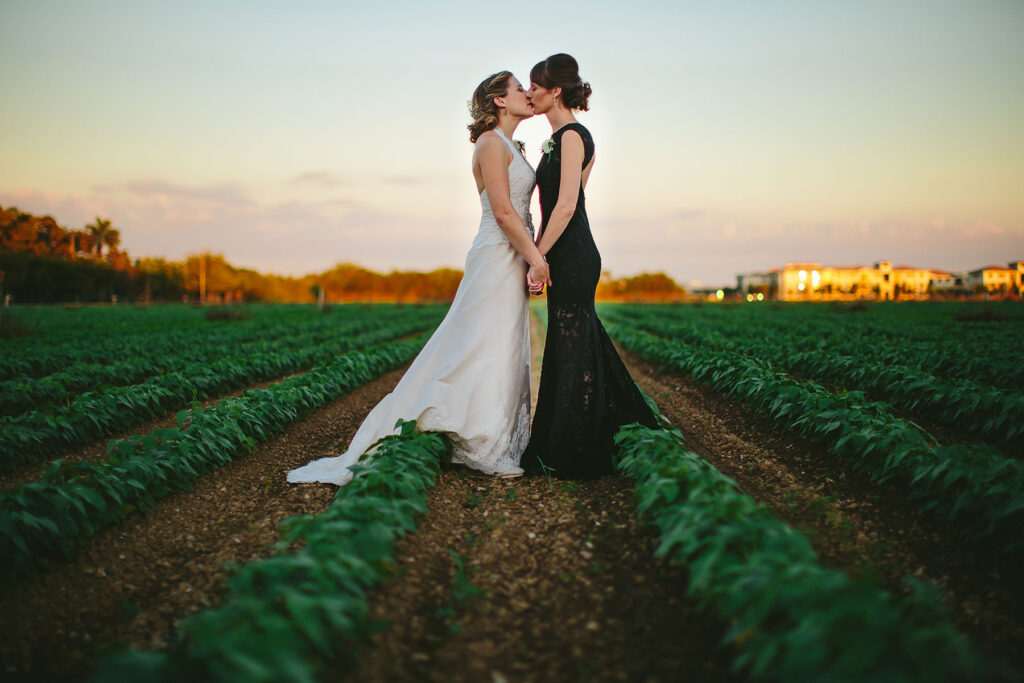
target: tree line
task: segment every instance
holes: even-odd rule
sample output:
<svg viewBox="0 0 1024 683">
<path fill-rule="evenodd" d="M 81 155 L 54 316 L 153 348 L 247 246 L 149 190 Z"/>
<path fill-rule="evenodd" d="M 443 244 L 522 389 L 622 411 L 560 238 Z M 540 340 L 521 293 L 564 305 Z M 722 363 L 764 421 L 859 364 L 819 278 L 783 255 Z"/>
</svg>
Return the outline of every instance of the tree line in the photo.
<svg viewBox="0 0 1024 683">
<path fill-rule="evenodd" d="M 221 254 L 194 254 L 179 262 L 160 258 L 132 258 L 121 247 L 121 234 L 109 219 L 98 217 L 80 230 L 64 228 L 52 216 L 36 216 L 12 207 L 0 207 L 0 269 L 3 291 L 16 303 L 175 301 L 228 303 L 251 301 L 282 302 L 309 302 L 317 300 L 321 287 L 328 302 L 445 302 L 453 299 L 463 274 L 461 270 L 442 268 L 427 272 L 409 271 L 376 272 L 353 263 L 340 263 L 323 273 L 296 277 L 267 274 L 229 264 Z M 597 288 L 599 300 L 670 301 L 683 299 L 687 292 L 664 273 L 644 274 L 615 280 L 605 271 Z"/>
</svg>

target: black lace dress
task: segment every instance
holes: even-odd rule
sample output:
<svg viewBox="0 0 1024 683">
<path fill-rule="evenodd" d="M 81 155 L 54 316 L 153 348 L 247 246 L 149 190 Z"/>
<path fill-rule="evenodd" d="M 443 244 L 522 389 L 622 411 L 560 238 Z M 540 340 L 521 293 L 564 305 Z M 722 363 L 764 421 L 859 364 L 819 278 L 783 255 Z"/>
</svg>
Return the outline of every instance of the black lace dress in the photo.
<svg viewBox="0 0 1024 683">
<path fill-rule="evenodd" d="M 521 465 L 528 473 L 570 478 L 586 478 L 603 476 L 613 471 L 614 435 L 622 425 L 637 422 L 657 428 L 657 421 L 612 344 L 595 311 L 594 298 L 601 271 L 601 259 L 591 233 L 585 207 L 584 191 L 581 187 L 575 211 L 565 230 L 547 255 L 553 285 L 547 289 L 548 323 L 537 406 L 530 437 Z M 536 172 L 544 230 L 558 198 L 561 167 L 561 137 L 568 130 L 575 130 L 582 138 L 584 145 L 584 169 L 594 155 L 594 143 L 588 130 L 579 123 L 571 123 L 553 133 L 554 150 L 542 158 Z"/>
</svg>

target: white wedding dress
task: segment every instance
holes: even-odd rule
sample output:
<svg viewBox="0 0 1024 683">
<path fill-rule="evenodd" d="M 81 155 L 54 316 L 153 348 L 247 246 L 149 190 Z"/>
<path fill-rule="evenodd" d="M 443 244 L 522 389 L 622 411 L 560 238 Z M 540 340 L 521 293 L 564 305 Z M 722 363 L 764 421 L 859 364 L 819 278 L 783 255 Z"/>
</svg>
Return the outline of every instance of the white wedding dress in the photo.
<svg viewBox="0 0 1024 683">
<path fill-rule="evenodd" d="M 349 468 L 380 438 L 394 433 L 397 419 L 416 420 L 419 429 L 446 433 L 452 443 L 452 460 L 488 474 L 521 472 L 519 462 L 530 436 L 530 353 L 525 262 L 512 246 L 494 218 L 486 190 L 480 194 L 482 214 L 479 230 L 467 255 L 464 274 L 449 312 L 391 393 L 381 400 L 364 420 L 344 455 L 319 459 L 287 473 L 288 482 L 320 482 L 344 485 L 353 478 Z M 529 211 L 530 200 L 535 183 L 535 171 L 510 141 L 496 129 L 514 156 L 508 168 L 511 203 L 532 235 L 534 231 Z"/>
</svg>

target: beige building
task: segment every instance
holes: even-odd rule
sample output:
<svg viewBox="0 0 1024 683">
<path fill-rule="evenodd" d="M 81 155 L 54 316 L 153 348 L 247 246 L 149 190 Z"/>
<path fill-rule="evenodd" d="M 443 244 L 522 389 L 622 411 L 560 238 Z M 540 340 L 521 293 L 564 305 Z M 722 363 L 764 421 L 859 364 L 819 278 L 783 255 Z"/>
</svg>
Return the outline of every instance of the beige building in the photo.
<svg viewBox="0 0 1024 683">
<path fill-rule="evenodd" d="M 1007 267 L 991 265 L 968 272 L 966 285 L 969 292 L 974 293 L 988 292 L 993 293 L 999 292 L 1004 293 L 1014 292 L 1018 294 L 1024 292 L 1024 261 L 1010 262 Z"/>
<path fill-rule="evenodd" d="M 931 294 L 944 295 L 967 294 L 967 277 L 966 273 L 959 272 L 957 273 L 951 273 L 946 277 L 931 280 L 929 291 Z"/>
<path fill-rule="evenodd" d="M 873 265 L 825 266 L 816 262 L 795 262 L 763 272 L 737 275 L 737 286 L 740 294 L 763 293 L 766 297 L 786 301 L 813 300 L 852 300 L 863 299 L 892 300 L 925 299 L 934 294 L 956 292 L 974 293 L 983 290 L 1024 293 L 1024 261 L 1011 262 L 1008 267 L 992 266 L 972 271 L 965 276 L 940 269 L 916 267 L 904 264 L 893 266 L 890 261 L 877 261 Z"/>
</svg>

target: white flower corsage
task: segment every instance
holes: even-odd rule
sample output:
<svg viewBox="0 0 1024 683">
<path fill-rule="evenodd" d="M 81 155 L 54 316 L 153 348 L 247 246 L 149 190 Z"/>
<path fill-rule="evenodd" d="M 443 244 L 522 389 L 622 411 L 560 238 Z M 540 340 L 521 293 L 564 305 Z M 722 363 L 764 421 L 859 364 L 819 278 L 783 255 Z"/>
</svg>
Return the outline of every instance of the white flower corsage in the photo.
<svg viewBox="0 0 1024 683">
<path fill-rule="evenodd" d="M 549 138 L 543 142 L 541 148 L 542 152 L 548 155 L 548 160 L 550 160 L 550 153 L 554 150 L 555 144 L 553 139 Z"/>
<path fill-rule="evenodd" d="M 525 143 L 520 140 L 513 140 L 514 145 L 521 154 L 525 154 Z"/>
</svg>

